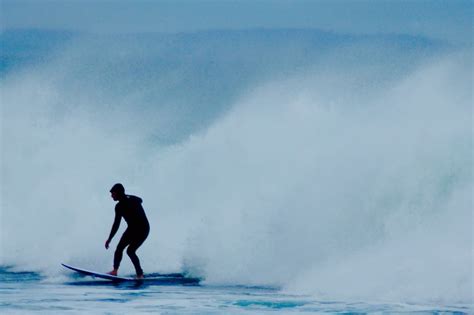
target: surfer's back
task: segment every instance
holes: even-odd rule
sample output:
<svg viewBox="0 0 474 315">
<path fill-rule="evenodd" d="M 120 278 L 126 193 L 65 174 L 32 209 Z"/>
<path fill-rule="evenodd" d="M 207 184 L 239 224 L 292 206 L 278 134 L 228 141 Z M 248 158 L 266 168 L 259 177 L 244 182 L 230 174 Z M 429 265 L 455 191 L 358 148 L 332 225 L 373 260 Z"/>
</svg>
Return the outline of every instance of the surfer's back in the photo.
<svg viewBox="0 0 474 315">
<path fill-rule="evenodd" d="M 136 196 L 131 195 L 127 195 L 116 204 L 115 211 L 124 218 L 128 225 L 129 229 L 142 229 L 150 226 L 146 216 L 145 212 L 142 206 L 142 199 Z"/>
</svg>

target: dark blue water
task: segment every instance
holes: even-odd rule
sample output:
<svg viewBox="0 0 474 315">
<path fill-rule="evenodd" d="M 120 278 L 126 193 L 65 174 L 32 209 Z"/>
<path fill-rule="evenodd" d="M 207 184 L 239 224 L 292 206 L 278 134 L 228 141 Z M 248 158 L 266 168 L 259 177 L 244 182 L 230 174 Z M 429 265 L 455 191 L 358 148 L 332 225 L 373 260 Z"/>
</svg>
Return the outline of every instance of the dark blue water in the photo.
<svg viewBox="0 0 474 315">
<path fill-rule="evenodd" d="M 2 267 L 0 271 L 0 314 L 38 312 L 47 314 L 54 313 L 78 313 L 115 314 L 119 313 L 134 314 L 146 313 L 163 314 L 271 314 L 278 312 L 283 314 L 306 313 L 336 313 L 340 314 L 379 313 L 458 314 L 467 314 L 471 310 L 466 306 L 451 306 L 435 307 L 427 305 L 371 303 L 353 301 L 353 302 L 318 300 L 313 297 L 286 294 L 275 288 L 236 286 L 219 286 L 206 284 L 187 286 L 162 286 L 158 285 L 121 283 L 115 284 L 108 281 L 95 280 L 89 277 L 76 277 L 72 273 L 52 278 L 33 272 L 16 272 L 11 268 Z"/>
</svg>

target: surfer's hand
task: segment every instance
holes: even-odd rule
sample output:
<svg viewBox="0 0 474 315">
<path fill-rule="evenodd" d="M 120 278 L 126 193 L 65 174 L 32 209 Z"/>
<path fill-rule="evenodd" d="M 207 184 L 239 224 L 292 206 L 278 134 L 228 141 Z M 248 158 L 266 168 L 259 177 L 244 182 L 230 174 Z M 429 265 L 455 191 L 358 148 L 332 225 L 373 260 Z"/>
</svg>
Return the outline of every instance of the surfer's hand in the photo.
<svg viewBox="0 0 474 315">
<path fill-rule="evenodd" d="M 108 239 L 105 243 L 105 248 L 108 249 L 109 248 L 109 244 L 110 242 Z"/>
</svg>

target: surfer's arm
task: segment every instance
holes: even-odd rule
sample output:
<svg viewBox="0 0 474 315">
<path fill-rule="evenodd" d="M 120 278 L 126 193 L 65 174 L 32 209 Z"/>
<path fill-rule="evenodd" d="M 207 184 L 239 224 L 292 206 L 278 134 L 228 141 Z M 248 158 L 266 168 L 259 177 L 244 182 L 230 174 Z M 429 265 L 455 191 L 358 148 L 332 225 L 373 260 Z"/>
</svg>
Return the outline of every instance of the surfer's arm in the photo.
<svg viewBox="0 0 474 315">
<path fill-rule="evenodd" d="M 106 248 L 108 248 L 108 245 L 118 230 L 120 225 L 121 220 L 121 216 L 116 212 L 115 217 L 111 230 L 108 240 L 106 242 Z"/>
</svg>

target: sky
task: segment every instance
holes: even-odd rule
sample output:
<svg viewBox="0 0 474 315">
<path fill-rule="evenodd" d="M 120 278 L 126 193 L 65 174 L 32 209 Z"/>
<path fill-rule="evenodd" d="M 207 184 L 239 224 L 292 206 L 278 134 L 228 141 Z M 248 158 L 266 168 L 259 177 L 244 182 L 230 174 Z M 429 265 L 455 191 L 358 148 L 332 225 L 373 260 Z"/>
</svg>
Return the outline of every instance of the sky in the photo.
<svg viewBox="0 0 474 315">
<path fill-rule="evenodd" d="M 105 0 L 61 0 L 1 0 L 1 30 L 33 28 L 37 29 L 82 31 L 92 33 L 187 32 L 214 29 L 285 28 L 312 28 L 345 33 L 367 34 L 382 33 L 397 33 L 426 36 L 456 42 L 472 42 L 472 33 L 473 1 L 457 0 L 442 1 L 438 0 L 392 0 L 335 0 L 331 1 L 325 0 L 220 0 L 177 0 L 171 1 L 119 0 L 115 1 Z"/>
</svg>

